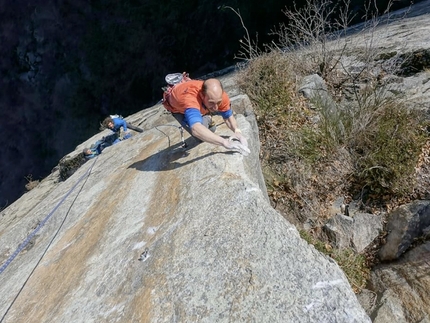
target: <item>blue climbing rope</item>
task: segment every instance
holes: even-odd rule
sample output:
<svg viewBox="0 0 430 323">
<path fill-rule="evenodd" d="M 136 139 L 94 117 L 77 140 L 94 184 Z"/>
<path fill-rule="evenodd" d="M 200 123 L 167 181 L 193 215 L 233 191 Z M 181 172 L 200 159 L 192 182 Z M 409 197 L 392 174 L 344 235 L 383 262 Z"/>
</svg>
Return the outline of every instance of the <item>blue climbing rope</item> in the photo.
<svg viewBox="0 0 430 323">
<path fill-rule="evenodd" d="M 2 274 L 10 264 L 17 256 L 28 244 L 31 240 L 46 223 L 65 200 L 73 191 L 77 186 L 83 179 L 92 169 L 96 161 L 98 156 L 94 160 L 94 161 L 90 168 L 84 173 L 74 185 L 67 193 L 59 202 L 54 208 L 36 228 L 25 240 L 24 242 L 20 244 L 18 248 L 15 251 L 6 261 L 0 268 L 0 274 Z M 170 126 L 178 128 L 180 130 L 182 143 L 183 147 L 186 147 L 186 144 L 184 140 L 183 133 L 183 127 L 174 125 L 160 125 L 153 128 L 159 129 L 156 127 L 165 126 Z M 170 141 L 169 144 L 170 147 Z"/>
<path fill-rule="evenodd" d="M 9 265 L 16 257 L 27 245 L 36 234 L 45 224 L 51 217 L 59 207 L 72 192 L 88 173 L 90 172 L 94 165 L 97 159 L 96 157 L 93 163 L 89 169 L 84 173 L 74 185 L 67 193 L 59 202 L 54 208 L 36 228 L 26 239 L 23 243 L 21 243 L 17 249 L 15 251 L 0 268 L 0 274 L 2 274 Z"/>
</svg>

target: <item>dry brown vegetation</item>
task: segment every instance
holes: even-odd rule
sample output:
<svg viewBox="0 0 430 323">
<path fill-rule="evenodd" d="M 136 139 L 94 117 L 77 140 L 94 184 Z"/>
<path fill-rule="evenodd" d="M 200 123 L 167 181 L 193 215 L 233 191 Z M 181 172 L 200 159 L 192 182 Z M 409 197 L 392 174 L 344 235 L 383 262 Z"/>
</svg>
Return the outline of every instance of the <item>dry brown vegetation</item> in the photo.
<svg viewBox="0 0 430 323">
<path fill-rule="evenodd" d="M 358 201 L 366 212 L 382 212 L 416 197 L 417 191 L 415 186 L 418 167 L 428 150 L 428 139 L 427 122 L 415 111 L 408 110 L 402 98 L 387 95 L 383 85 L 379 82 L 381 75 L 374 74 L 374 63 L 381 55 L 375 47 L 370 46 L 360 53 L 361 63 L 358 72 L 352 73 L 344 64 L 342 59 L 355 49 L 347 47 L 338 30 L 335 34 L 327 25 L 331 20 L 330 2 L 309 0 L 307 7 L 295 14 L 286 12 L 292 23 L 287 27 L 281 27 L 277 32 L 282 42 L 268 47 L 268 52 L 255 56 L 255 49 L 249 56 L 247 63 L 238 74 L 237 81 L 242 91 L 248 95 L 255 106 L 262 148 L 260 154 L 263 171 L 272 205 L 301 230 L 302 237 L 321 251 L 335 259 L 345 272 L 356 293 L 364 287 L 369 274 L 369 269 L 375 261 L 375 249 L 359 255 L 351 249 L 336 250 L 322 234 L 321 227 L 329 216 L 328 210 L 336 198 L 343 197 L 347 203 L 352 200 Z M 318 74 L 324 79 L 333 102 L 332 107 L 322 101 L 308 101 L 299 94 L 300 79 L 311 74 Z M 353 91 L 352 99 L 346 100 L 342 95 L 346 83 Z M 398 66 L 392 63 L 380 73 L 395 73 Z M 338 27 L 346 26 L 347 18 L 343 15 Z"/>
</svg>

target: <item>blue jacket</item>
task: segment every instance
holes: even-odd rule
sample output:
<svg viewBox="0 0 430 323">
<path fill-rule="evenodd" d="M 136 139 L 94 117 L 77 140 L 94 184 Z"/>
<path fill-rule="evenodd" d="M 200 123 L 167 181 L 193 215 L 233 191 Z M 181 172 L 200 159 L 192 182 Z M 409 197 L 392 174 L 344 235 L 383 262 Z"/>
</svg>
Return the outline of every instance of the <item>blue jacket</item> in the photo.
<svg viewBox="0 0 430 323">
<path fill-rule="evenodd" d="M 127 124 L 125 120 L 121 118 L 113 118 L 114 128 L 113 127 L 112 131 L 116 132 L 120 131 L 120 128 L 123 127 L 123 130 L 124 132 L 127 131 Z"/>
</svg>

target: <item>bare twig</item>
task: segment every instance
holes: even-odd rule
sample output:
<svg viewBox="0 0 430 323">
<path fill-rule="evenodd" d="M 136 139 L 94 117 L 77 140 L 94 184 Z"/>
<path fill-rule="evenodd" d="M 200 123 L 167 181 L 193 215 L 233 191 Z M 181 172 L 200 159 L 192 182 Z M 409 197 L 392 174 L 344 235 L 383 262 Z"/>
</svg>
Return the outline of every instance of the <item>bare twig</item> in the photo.
<svg viewBox="0 0 430 323">
<path fill-rule="evenodd" d="M 249 32 L 244 22 L 240 13 L 239 9 L 236 10 L 229 6 L 224 5 L 219 8 L 222 9 L 228 9 L 234 12 L 239 18 L 242 26 L 245 31 L 246 35 L 244 37 L 244 42 L 241 38 L 239 41 L 241 45 L 242 51 L 239 52 L 239 57 L 235 57 L 241 59 L 250 60 L 258 57 L 261 53 L 262 52 L 258 49 L 257 42 L 257 38 L 258 34 L 256 37 L 256 41 L 254 43 L 252 40 L 249 34 Z"/>
</svg>

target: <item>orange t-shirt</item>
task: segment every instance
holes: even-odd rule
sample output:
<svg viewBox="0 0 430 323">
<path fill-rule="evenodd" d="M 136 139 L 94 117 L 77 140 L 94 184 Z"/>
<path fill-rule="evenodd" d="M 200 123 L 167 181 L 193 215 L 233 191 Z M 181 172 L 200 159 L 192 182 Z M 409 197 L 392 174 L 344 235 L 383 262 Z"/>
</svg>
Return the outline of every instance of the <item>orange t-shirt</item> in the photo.
<svg viewBox="0 0 430 323">
<path fill-rule="evenodd" d="M 172 91 L 168 101 L 173 108 L 172 113 L 180 113 L 184 114 L 186 109 L 190 108 L 194 108 L 199 110 L 202 115 L 208 114 L 210 112 L 204 106 L 203 101 L 201 95 L 201 90 L 203 85 L 203 81 L 199 80 L 193 80 L 175 85 Z M 218 109 L 219 112 L 224 112 L 230 110 L 230 101 L 228 96 L 224 91 L 222 95 L 222 100 L 221 104 Z"/>
</svg>

